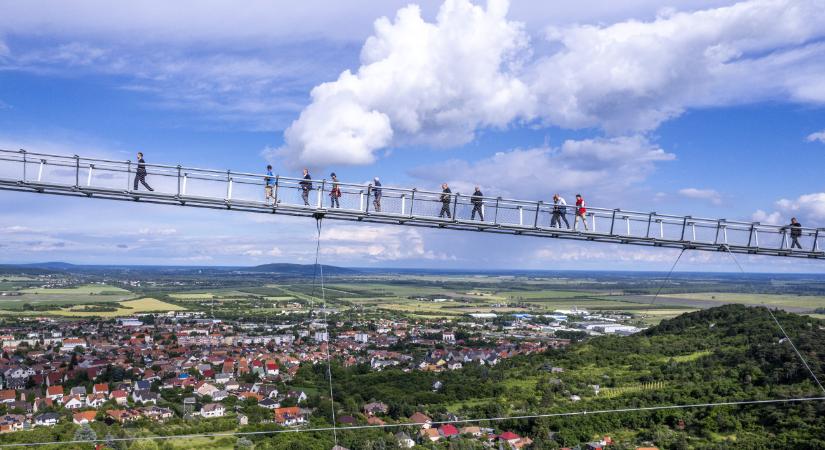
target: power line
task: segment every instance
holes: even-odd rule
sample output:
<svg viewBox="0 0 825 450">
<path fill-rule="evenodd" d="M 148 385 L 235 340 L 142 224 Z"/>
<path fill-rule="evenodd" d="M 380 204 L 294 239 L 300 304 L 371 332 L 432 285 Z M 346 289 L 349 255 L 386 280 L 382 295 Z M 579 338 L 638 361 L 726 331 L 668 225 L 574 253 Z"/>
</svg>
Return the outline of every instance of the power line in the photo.
<svg viewBox="0 0 825 450">
<path fill-rule="evenodd" d="M 825 397 L 800 397 L 800 398 L 753 400 L 701 403 L 681 405 L 665 405 L 657 406 L 576 411 L 568 412 L 495 417 L 459 420 L 402 423 L 392 424 L 362 425 L 343 427 L 324 427 L 243 432 L 207 433 L 201 433 L 167 436 L 150 436 L 115 438 L 109 439 L 109 441 L 165 440 L 201 437 L 223 437 L 273 435 L 291 433 L 327 432 L 329 431 L 398 428 L 428 425 L 439 425 L 504 421 L 592 415 L 686 409 L 709 408 L 721 406 L 740 406 L 797 403 L 820 401 L 825 401 Z M 50 441 L 26 443 L 2 444 L 0 448 L 28 447 L 57 444 L 67 444 L 105 442 L 105 439 L 92 440 Z"/>
<path fill-rule="evenodd" d="M 795 352 L 804 366 L 808 371 L 816 384 L 823 393 L 825 393 L 825 388 L 820 381 L 806 360 L 778 320 L 774 314 L 771 308 L 767 306 L 763 299 L 762 306 L 766 308 L 771 317 Z M 732 252 L 731 253 L 726 245 L 725 248 L 732 259 L 743 275 L 746 275 L 745 271 Z"/>
</svg>

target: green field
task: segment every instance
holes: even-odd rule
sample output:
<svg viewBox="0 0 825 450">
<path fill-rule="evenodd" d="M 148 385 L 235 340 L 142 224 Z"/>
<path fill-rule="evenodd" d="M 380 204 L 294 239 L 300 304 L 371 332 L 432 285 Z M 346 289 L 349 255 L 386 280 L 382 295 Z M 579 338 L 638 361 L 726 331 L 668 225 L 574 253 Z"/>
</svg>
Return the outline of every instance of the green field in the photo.
<svg viewBox="0 0 825 450">
<path fill-rule="evenodd" d="M 135 298 L 134 294 L 127 290 L 112 286 L 106 285 L 93 284 L 69 288 L 50 289 L 38 288 L 29 288 L 16 291 L 23 295 L 3 297 L 0 301 L 0 309 L 7 310 L 24 310 L 26 304 L 39 305 L 52 305 L 56 306 L 99 303 L 104 302 L 117 302 Z"/>
<path fill-rule="evenodd" d="M 671 294 L 664 295 L 668 298 L 677 298 L 689 300 L 709 301 L 739 304 L 764 304 L 769 306 L 810 308 L 812 309 L 825 307 L 825 297 L 819 296 L 788 295 L 770 294 L 729 293 L 705 292 L 707 293 Z"/>
</svg>

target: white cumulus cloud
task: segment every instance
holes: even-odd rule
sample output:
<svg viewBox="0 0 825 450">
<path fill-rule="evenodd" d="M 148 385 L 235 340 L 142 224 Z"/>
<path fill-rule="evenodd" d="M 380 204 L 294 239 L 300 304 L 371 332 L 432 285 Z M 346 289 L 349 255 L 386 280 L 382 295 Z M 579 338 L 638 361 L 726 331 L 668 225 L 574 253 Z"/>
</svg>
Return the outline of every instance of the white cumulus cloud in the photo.
<svg viewBox="0 0 825 450">
<path fill-rule="evenodd" d="M 782 215 L 780 212 L 776 211 L 769 213 L 761 209 L 759 209 L 752 214 L 752 220 L 756 222 L 773 225 L 777 225 L 781 223 L 782 219 Z"/>
<path fill-rule="evenodd" d="M 821 143 L 825 143 L 825 130 L 823 130 L 823 131 L 812 133 L 806 137 L 808 142 L 815 142 L 817 141 Z"/>
<path fill-rule="evenodd" d="M 783 212 L 802 215 L 805 217 L 816 220 L 825 220 L 825 192 L 805 194 L 795 199 L 781 199 L 776 202 L 776 206 Z"/>
<path fill-rule="evenodd" d="M 474 5 L 466 0 L 446 0 L 433 23 L 425 21 L 418 6 L 410 5 L 398 11 L 394 22 L 385 17 L 375 21 L 375 31 L 362 48 L 361 66 L 356 73 L 344 71 L 336 81 L 321 84 L 312 90 L 312 102 L 284 133 L 285 145 L 280 151 L 299 163 L 348 164 L 366 164 L 374 161 L 376 150 L 395 144 L 424 142 L 436 145 L 455 145 L 469 142 L 479 127 L 504 127 L 518 117 L 530 117 L 531 100 L 528 87 L 515 76 L 522 52 L 527 48 L 527 37 L 521 25 L 506 19 L 507 1 L 490 0 L 485 7 Z"/>
<path fill-rule="evenodd" d="M 694 199 L 704 200 L 709 202 L 715 205 L 720 205 L 722 202 L 722 197 L 720 193 L 715 190 L 711 189 L 683 188 L 678 191 L 678 194 L 684 197 Z"/>
<path fill-rule="evenodd" d="M 414 176 L 437 185 L 447 181 L 455 191 L 469 193 L 475 184 L 479 184 L 486 195 L 521 198 L 548 198 L 555 192 L 583 191 L 591 193 L 612 194 L 644 179 L 654 170 L 657 163 L 674 160 L 676 156 L 666 151 L 642 136 L 627 136 L 623 137 L 568 140 L 558 147 L 545 147 L 529 149 L 518 149 L 497 153 L 490 157 L 474 162 L 453 160 L 437 165 L 421 167 L 411 171 Z"/>
<path fill-rule="evenodd" d="M 456 145 L 470 141 L 478 130 L 524 124 L 570 128 L 599 128 L 613 135 L 633 135 L 655 129 L 658 125 L 691 109 L 741 104 L 771 100 L 820 104 L 825 102 L 825 46 L 825 3 L 817 0 L 750 0 L 727 6 L 679 13 L 670 9 L 649 21 L 629 20 L 608 25 L 576 25 L 548 27 L 542 37 L 530 37 L 521 23 L 508 19 L 506 0 L 491 0 L 481 7 L 464 0 L 445 0 L 434 22 L 426 22 L 415 5 L 400 9 L 394 21 L 379 19 L 362 49 L 360 68 L 354 73 L 345 70 L 337 80 L 316 86 L 310 103 L 286 131 L 280 154 L 295 162 L 307 164 L 367 164 L 373 162 L 379 149 L 417 144 Z"/>
</svg>

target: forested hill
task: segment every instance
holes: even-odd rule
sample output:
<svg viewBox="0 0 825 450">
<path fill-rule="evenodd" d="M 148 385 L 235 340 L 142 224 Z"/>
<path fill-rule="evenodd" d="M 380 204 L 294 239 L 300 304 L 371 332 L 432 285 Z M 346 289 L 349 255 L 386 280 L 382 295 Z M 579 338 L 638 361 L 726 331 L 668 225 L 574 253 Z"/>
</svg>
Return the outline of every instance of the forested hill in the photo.
<svg viewBox="0 0 825 450">
<path fill-rule="evenodd" d="M 590 411 L 638 407 L 823 396 L 765 308 L 725 306 L 689 314 L 665 322 L 638 335 L 627 337 L 605 336 L 578 343 L 564 349 L 506 359 L 493 367 L 468 365 L 464 369 L 439 373 L 394 371 L 372 372 L 365 367 L 333 368 L 338 413 L 358 416 L 357 406 L 372 400 L 389 403 L 391 420 L 403 420 L 415 411 L 425 412 L 436 420 L 445 420 L 451 413 L 466 419 L 520 415 Z M 511 430 L 534 437 L 538 449 L 577 445 L 607 434 L 619 443 L 616 448 L 631 448 L 635 445 L 651 444 L 666 448 L 825 448 L 825 401 L 803 403 L 660 410 L 496 422 L 488 423 L 500 431 Z M 825 378 L 825 321 L 776 311 L 776 316 L 820 378 Z M 299 371 L 297 382 L 317 386 L 324 382 L 325 367 L 319 365 Z M 436 380 L 444 384 L 437 393 L 431 387 Z M 320 403 L 319 414 L 330 411 Z"/>
</svg>

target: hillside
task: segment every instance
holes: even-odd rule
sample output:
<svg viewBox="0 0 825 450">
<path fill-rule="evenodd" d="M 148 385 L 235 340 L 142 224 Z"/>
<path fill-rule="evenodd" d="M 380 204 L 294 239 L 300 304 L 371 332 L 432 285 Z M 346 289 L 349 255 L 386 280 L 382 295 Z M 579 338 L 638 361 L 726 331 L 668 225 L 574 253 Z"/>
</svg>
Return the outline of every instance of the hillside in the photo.
<svg viewBox="0 0 825 450">
<path fill-rule="evenodd" d="M 389 403 L 391 415 L 401 419 L 420 409 L 436 420 L 447 418 L 447 412 L 470 418 L 573 412 L 696 403 L 822 396 L 765 309 L 732 305 L 692 313 L 665 322 L 639 335 L 627 337 L 600 337 L 543 354 L 506 359 L 494 367 L 467 365 L 465 369 L 440 373 L 387 371 L 369 372 L 361 368 L 334 368 L 338 414 L 356 414 L 346 408 L 373 399 Z M 629 446 L 652 442 L 664 448 L 825 448 L 825 401 L 800 404 L 779 404 L 616 413 L 531 420 L 506 420 L 489 425 L 538 437 L 537 448 L 555 448 L 556 444 L 573 446 L 606 434 Z M 825 321 L 779 312 L 777 317 L 821 379 L 825 360 Z M 299 380 L 315 385 L 323 384 L 325 367 L 319 365 L 299 372 Z M 437 379 L 444 387 L 437 393 L 430 388 Z M 550 371 L 555 366 L 564 372 Z"/>
</svg>

